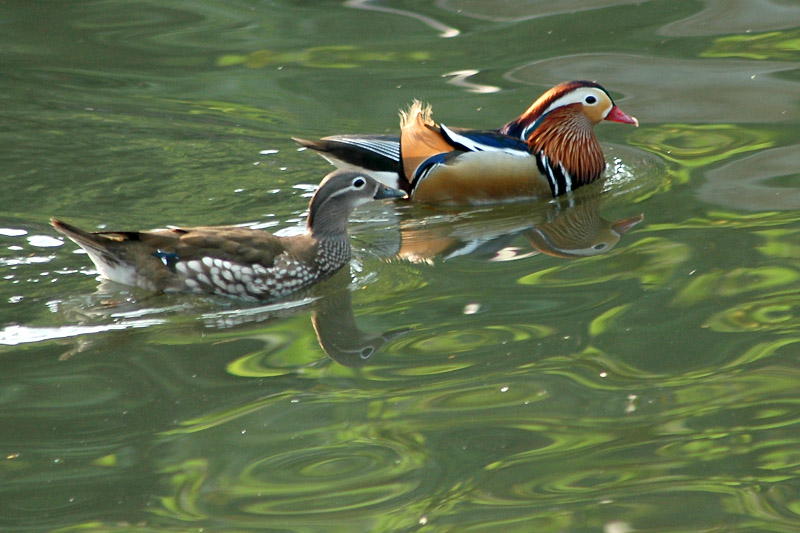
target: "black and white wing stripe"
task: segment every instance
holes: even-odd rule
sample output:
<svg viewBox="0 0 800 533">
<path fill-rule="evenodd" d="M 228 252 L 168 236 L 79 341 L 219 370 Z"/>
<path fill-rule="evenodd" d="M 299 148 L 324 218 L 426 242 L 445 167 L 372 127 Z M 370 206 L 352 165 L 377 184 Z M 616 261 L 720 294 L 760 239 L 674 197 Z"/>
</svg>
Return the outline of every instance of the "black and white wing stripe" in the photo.
<svg viewBox="0 0 800 533">
<path fill-rule="evenodd" d="M 379 155 L 392 160 L 398 163 L 400 162 L 400 145 L 399 140 L 389 140 L 381 138 L 339 136 L 335 137 L 329 137 L 322 140 L 334 141 L 356 147 Z"/>
<path fill-rule="evenodd" d="M 400 137 L 395 135 L 339 135 L 326 137 L 318 141 L 314 141 L 298 138 L 293 139 L 305 147 L 318 151 L 323 157 L 334 162 L 338 161 L 349 165 L 382 172 L 398 172 L 401 166 L 400 147 Z"/>
<path fill-rule="evenodd" d="M 522 156 L 530 156 L 527 143 L 513 137 L 493 131 L 469 130 L 454 130 L 444 125 L 440 125 L 441 130 L 445 138 L 458 149 L 475 152 L 488 151 L 499 151 L 513 155 Z"/>
<path fill-rule="evenodd" d="M 402 167 L 400 151 L 400 137 L 395 135 L 338 135 L 326 137 L 318 141 L 314 141 L 298 138 L 293 139 L 307 148 L 313 149 L 337 168 L 356 167 L 362 169 L 387 186 L 404 190 L 408 193 L 409 187 L 402 173 Z"/>
</svg>

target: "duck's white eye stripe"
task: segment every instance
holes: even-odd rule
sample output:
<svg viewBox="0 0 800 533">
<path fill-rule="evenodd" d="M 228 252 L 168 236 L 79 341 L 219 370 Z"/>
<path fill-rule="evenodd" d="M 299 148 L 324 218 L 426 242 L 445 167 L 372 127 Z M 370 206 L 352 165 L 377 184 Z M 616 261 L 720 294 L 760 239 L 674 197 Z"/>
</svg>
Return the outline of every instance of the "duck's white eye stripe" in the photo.
<svg viewBox="0 0 800 533">
<path fill-rule="evenodd" d="M 604 100 L 603 95 L 610 100 L 610 98 L 600 89 L 592 87 L 582 87 L 567 93 L 553 102 L 542 114 L 542 115 L 546 114 L 555 109 L 564 106 L 577 103 L 584 103 L 592 105 Z"/>
</svg>

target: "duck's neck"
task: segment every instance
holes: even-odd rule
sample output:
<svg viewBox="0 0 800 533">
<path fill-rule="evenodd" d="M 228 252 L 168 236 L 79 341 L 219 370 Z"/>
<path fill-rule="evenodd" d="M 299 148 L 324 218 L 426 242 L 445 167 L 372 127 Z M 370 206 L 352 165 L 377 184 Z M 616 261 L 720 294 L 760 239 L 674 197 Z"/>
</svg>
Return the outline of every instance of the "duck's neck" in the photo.
<svg viewBox="0 0 800 533">
<path fill-rule="evenodd" d="M 309 217 L 308 231 L 315 243 L 315 261 L 319 270 L 320 277 L 324 278 L 341 268 L 349 261 L 351 254 L 351 248 L 346 226 L 348 222 L 346 218 L 327 216 L 324 210 L 316 214 L 313 218 Z"/>
<path fill-rule="evenodd" d="M 557 173 L 563 170 L 566 174 L 566 181 L 571 183 L 571 189 L 590 183 L 602 176 L 606 165 L 601 146 L 594 134 L 592 121 L 584 114 L 565 106 L 554 110 L 533 121 L 512 121 L 500 131 L 509 135 L 518 136 L 527 142 L 533 155 L 546 157 L 548 166 Z M 553 193 L 561 193 L 566 191 L 555 191 Z"/>
<path fill-rule="evenodd" d="M 344 241 L 349 242 L 347 227 L 349 211 L 338 205 L 326 205 L 321 209 L 315 209 L 316 206 L 312 205 L 310 209 L 307 228 L 309 233 L 318 240 Z"/>
</svg>

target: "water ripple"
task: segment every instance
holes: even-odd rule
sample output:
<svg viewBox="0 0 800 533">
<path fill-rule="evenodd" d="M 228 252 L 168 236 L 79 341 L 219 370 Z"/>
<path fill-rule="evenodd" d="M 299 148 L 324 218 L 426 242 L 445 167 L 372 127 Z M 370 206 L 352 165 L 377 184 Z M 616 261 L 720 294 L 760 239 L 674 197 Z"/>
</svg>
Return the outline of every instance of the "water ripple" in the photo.
<svg viewBox="0 0 800 533">
<path fill-rule="evenodd" d="M 205 514 L 228 517 L 229 523 L 244 523 L 267 518 L 295 527 L 324 524 L 335 518 L 337 525 L 349 524 L 356 530 L 370 529 L 363 520 L 375 523 L 365 512 L 378 513 L 406 507 L 437 482 L 438 472 L 428 464 L 416 438 L 411 435 L 358 435 L 368 427 L 356 427 L 348 431 L 344 441 L 324 442 L 320 438 L 326 435 L 306 432 L 299 438 L 285 434 L 273 439 L 267 451 L 241 465 L 238 461 L 229 465 L 214 481 L 213 485 L 206 483 L 207 469 L 203 460 L 191 460 L 182 468 L 173 468 L 168 474 L 174 481 L 172 495 L 163 499 L 164 507 L 155 510 L 158 515 L 198 519 Z"/>
</svg>

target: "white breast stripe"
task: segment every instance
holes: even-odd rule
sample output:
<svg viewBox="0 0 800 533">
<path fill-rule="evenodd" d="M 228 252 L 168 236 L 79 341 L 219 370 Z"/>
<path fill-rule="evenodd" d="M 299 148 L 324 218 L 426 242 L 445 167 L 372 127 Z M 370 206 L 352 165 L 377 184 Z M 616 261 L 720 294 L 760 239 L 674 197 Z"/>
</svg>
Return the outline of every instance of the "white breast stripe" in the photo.
<svg viewBox="0 0 800 533">
<path fill-rule="evenodd" d="M 569 192 L 573 190 L 572 181 L 571 177 L 564 167 L 562 163 L 559 163 L 560 170 L 564 177 L 565 185 L 565 192 Z"/>
<path fill-rule="evenodd" d="M 555 177 L 548 158 L 543 155 L 539 157 L 543 164 L 548 179 L 552 187 L 553 196 L 557 196 L 562 193 L 559 189 L 558 181 Z"/>
<path fill-rule="evenodd" d="M 438 166 L 438 164 L 434 164 L 425 167 L 421 173 L 417 174 L 413 177 L 413 182 L 415 186 L 428 176 L 433 169 Z M 419 169 L 416 171 L 419 172 Z"/>
<path fill-rule="evenodd" d="M 440 125 L 441 128 L 451 140 L 464 146 L 471 151 L 499 151 L 518 156 L 529 156 L 530 152 L 509 148 L 504 148 L 478 143 L 478 142 L 463 135 L 455 133 L 444 125 Z"/>
</svg>

